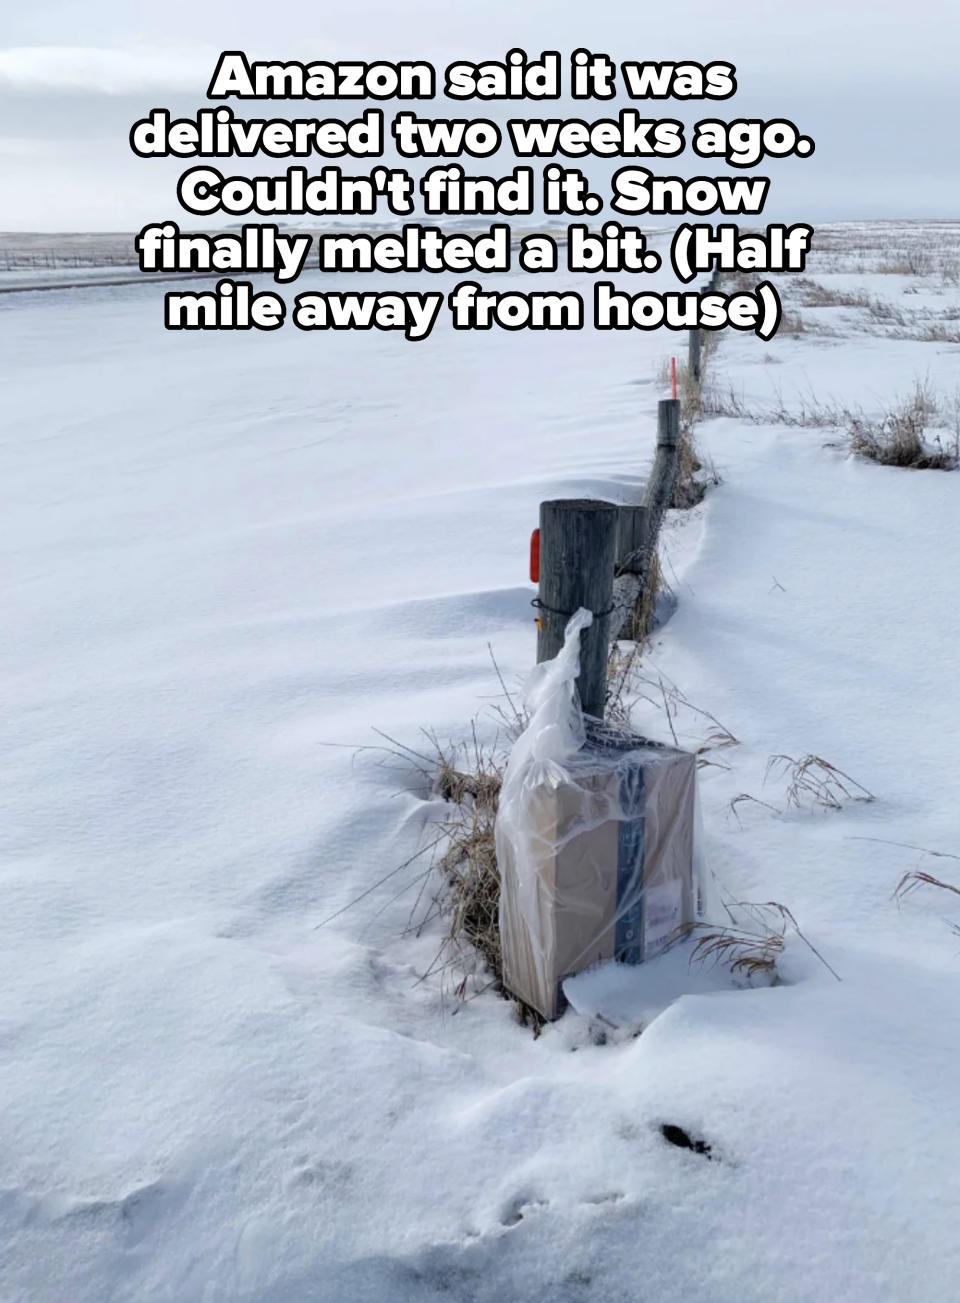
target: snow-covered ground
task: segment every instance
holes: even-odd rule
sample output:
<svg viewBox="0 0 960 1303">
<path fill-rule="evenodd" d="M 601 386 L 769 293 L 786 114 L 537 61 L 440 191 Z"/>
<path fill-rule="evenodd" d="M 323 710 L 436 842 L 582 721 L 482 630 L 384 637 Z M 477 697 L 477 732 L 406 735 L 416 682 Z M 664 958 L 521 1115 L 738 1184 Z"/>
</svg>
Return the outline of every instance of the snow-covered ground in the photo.
<svg viewBox="0 0 960 1303">
<path fill-rule="evenodd" d="M 748 414 L 826 402 L 878 410 L 925 378 L 948 400 L 960 384 L 960 347 L 943 340 L 899 338 L 856 306 L 797 308 L 815 329 L 771 341 L 727 335 L 712 360 L 712 385 L 743 413 L 705 421 L 697 433 L 724 480 L 697 509 L 669 520 L 663 547 L 680 605 L 643 660 L 738 737 L 700 772 L 707 862 L 735 897 L 784 903 L 840 981 L 795 937 L 780 964 L 783 985 L 744 991 L 671 955 L 660 965 L 581 978 L 580 997 L 644 1032 L 604 1036 L 573 1010 L 535 1040 L 491 990 L 458 1005 L 448 976 L 420 980 L 436 955 L 440 930 L 408 931 L 426 860 L 382 880 L 429 839 L 425 807 L 377 744 L 377 728 L 414 747 L 424 726 L 455 737 L 500 693 L 487 645 L 512 686 L 535 656 L 526 542 L 544 496 L 636 497 L 651 455 L 660 363 L 684 341 L 642 333 L 456 334 L 439 327 L 425 343 L 361 334 L 172 334 L 161 329 L 160 289 L 149 285 L 2 298 L 2 546 L 7 605 L 2 654 L 0 926 L 0 1223 L 3 1300 L 224 1300 L 419 1303 L 435 1300 L 884 1301 L 956 1298 L 960 1143 L 951 1121 L 960 1085 L 960 955 L 949 894 L 929 889 L 891 900 L 901 874 L 918 866 L 960 884 L 960 866 L 890 842 L 960 854 L 954 750 L 960 710 L 950 679 L 960 634 L 955 533 L 960 476 L 853 462 L 828 428 L 756 423 Z M 830 254 L 817 281 L 946 315 L 960 300 L 947 275 L 889 274 Z M 782 778 L 763 779 L 770 755 L 823 756 L 877 797 L 837 811 L 788 807 Z M 682 709 L 672 723 L 684 745 L 701 745 L 714 725 Z M 710 1158 L 665 1144 L 665 1121 L 708 1141 Z M 669 740 L 664 714 L 641 702 L 635 722 Z M 890 232 L 861 226 L 855 240 L 882 247 Z"/>
</svg>

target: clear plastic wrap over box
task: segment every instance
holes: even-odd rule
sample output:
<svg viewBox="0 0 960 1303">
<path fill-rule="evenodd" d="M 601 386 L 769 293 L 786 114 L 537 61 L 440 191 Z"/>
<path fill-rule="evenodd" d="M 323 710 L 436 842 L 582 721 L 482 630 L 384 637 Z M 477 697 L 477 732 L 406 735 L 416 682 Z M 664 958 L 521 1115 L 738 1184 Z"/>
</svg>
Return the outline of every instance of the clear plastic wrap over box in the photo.
<svg viewBox="0 0 960 1303">
<path fill-rule="evenodd" d="M 598 962 L 613 959 L 634 964 L 658 954 L 681 927 L 697 918 L 701 887 L 695 852 L 696 798 L 696 756 L 640 737 L 632 732 L 582 716 L 576 697 L 580 634 L 593 617 L 581 610 L 568 623 L 564 646 L 556 658 L 535 668 L 526 689 L 529 722 L 512 749 L 503 784 L 496 826 L 496 850 L 501 879 L 500 918 L 504 986 L 550 1020 L 563 1009 L 562 980 Z"/>
</svg>

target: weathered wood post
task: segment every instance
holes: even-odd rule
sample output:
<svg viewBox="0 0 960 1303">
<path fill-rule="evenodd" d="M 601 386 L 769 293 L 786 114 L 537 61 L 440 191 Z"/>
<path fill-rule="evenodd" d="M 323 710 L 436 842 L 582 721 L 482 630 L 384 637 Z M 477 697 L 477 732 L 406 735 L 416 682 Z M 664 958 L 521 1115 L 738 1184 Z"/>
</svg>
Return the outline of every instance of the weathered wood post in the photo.
<svg viewBox="0 0 960 1303">
<path fill-rule="evenodd" d="M 582 606 L 594 613 L 593 624 L 581 634 L 581 668 L 577 684 L 584 713 L 603 719 L 607 689 L 607 668 L 619 508 L 609 502 L 571 499 L 542 502 L 540 508 L 540 546 L 538 663 L 554 657 L 562 646 L 565 627 L 571 616 Z"/>
<path fill-rule="evenodd" d="M 615 575 L 630 574 L 641 574 L 649 542 L 649 508 L 644 505 L 622 505 L 618 507 L 617 540 L 615 563 Z"/>
<path fill-rule="evenodd" d="M 688 364 L 688 369 L 695 382 L 699 384 L 701 377 L 701 360 L 702 334 L 699 328 L 690 328 L 689 333 Z"/>
<path fill-rule="evenodd" d="M 624 557 L 618 554 L 618 593 L 621 609 L 616 636 L 628 636 L 640 641 L 645 637 L 647 621 L 653 610 L 658 582 L 658 568 L 656 563 L 657 543 L 664 513 L 673 501 L 678 471 L 680 425 L 680 400 L 668 399 L 659 402 L 657 447 L 652 469 L 647 483 L 642 510 L 644 514 L 643 524 L 622 522 L 621 531 L 635 530 L 642 544 L 632 556 Z"/>
<path fill-rule="evenodd" d="M 639 603 L 643 590 L 643 575 L 649 569 L 651 550 L 655 543 L 650 536 L 650 512 L 646 505 L 620 505 L 618 509 L 617 540 L 613 594 L 614 613 L 612 617 L 610 631 L 611 641 L 624 637 L 634 637 L 638 627 Z"/>
<path fill-rule="evenodd" d="M 645 504 L 649 512 L 649 529 L 651 539 L 654 545 L 662 522 L 663 515 L 673 499 L 677 472 L 680 429 L 680 399 L 666 399 L 659 402 L 657 448 L 653 466 L 646 488 Z"/>
</svg>

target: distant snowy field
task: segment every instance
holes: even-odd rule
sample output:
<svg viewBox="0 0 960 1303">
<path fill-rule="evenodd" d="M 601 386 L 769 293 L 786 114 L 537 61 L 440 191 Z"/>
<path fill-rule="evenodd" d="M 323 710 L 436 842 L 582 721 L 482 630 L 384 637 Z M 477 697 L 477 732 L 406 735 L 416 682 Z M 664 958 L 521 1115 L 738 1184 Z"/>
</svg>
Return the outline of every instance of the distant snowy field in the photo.
<svg viewBox="0 0 960 1303">
<path fill-rule="evenodd" d="M 580 994 L 610 1015 L 647 1024 L 641 1036 L 594 1036 L 588 1014 L 571 1011 L 536 1040 L 491 991 L 458 1005 L 449 976 L 426 979 L 440 936 L 406 932 L 425 861 L 380 882 L 428 839 L 427 808 L 376 751 L 377 728 L 416 748 L 424 727 L 455 738 L 500 694 L 487 643 L 512 688 L 535 658 L 526 543 L 545 496 L 637 497 L 651 457 L 660 366 L 686 339 L 638 332 L 435 334 L 420 345 L 376 333 L 175 334 L 162 330 L 160 289 L 146 286 L 0 296 L 2 562 L 8 597 L 2 654 L 0 925 L 0 1224 L 3 1300 L 391 1303 L 615 1300 L 700 1303 L 955 1300 L 959 1275 L 960 1139 L 952 1122 L 960 1089 L 960 901 L 930 888 L 892 901 L 900 875 L 917 866 L 960 885 L 960 866 L 889 842 L 960 854 L 956 665 L 959 476 L 857 463 L 835 446 L 841 431 L 756 419 L 818 403 L 880 411 L 924 378 L 941 395 L 945 440 L 960 376 L 957 226 L 834 228 L 809 273 L 821 285 L 897 309 L 787 303 L 808 327 L 771 341 L 726 334 L 711 364 L 720 415 L 697 429 L 724 481 L 698 509 L 670 518 L 663 549 L 679 609 L 655 639 L 643 672 L 664 675 L 740 739 L 700 773 L 708 862 L 734 896 L 786 904 L 842 981 L 793 940 L 777 987 L 744 991 L 673 956 L 657 967 L 588 975 Z M 788 808 L 782 779 L 763 780 L 769 756 L 822 755 L 877 795 L 840 812 Z M 659 1125 L 671 1121 L 712 1144 L 712 1160 L 665 1144 Z M 912 240 L 936 248 L 929 265 L 890 270 L 895 251 Z M 711 725 L 691 712 L 674 720 L 682 745 L 700 746 Z M 642 702 L 635 722 L 670 739 L 663 713 Z M 557 276 L 556 285 L 589 293 L 590 277 Z"/>
</svg>

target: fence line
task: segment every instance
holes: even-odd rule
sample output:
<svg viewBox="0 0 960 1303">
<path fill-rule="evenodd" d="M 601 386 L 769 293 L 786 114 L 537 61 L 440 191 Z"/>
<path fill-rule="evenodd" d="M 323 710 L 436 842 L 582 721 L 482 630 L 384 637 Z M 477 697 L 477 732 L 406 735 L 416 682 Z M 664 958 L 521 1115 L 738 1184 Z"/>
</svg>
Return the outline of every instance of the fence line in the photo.
<svg viewBox="0 0 960 1303">
<path fill-rule="evenodd" d="M 582 606 L 594 613 L 594 624 L 582 635 L 580 697 L 585 713 L 603 718 L 606 698 L 609 644 L 626 633 L 640 640 L 647 633 L 643 625 L 653 605 L 657 576 L 656 560 L 661 524 L 676 492 L 680 467 L 681 435 L 681 403 L 678 397 L 659 401 L 656 452 L 641 504 L 620 505 L 598 500 L 557 500 L 541 503 L 538 564 L 539 593 L 533 604 L 538 608 L 538 663 L 554 657 L 562 644 L 565 622 Z M 688 373 L 697 386 L 702 380 L 703 333 L 698 327 L 689 329 Z M 719 270 L 713 269 L 706 292 L 718 291 Z"/>
</svg>

